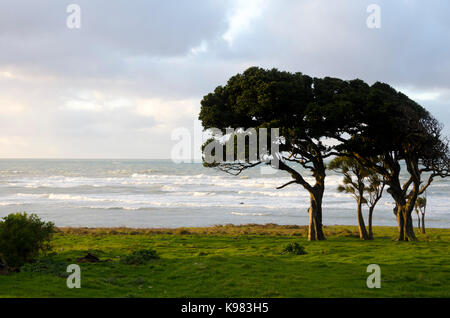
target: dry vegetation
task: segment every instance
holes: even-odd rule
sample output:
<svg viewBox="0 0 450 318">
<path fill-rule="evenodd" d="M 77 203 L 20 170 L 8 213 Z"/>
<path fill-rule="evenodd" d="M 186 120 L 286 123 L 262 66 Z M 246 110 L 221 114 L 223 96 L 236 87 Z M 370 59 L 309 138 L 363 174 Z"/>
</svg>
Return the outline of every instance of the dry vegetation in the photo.
<svg viewBox="0 0 450 318">
<path fill-rule="evenodd" d="M 217 225 L 209 227 L 177 228 L 132 228 L 122 227 L 110 228 L 62 227 L 57 229 L 58 234 L 65 235 L 67 234 L 72 235 L 76 234 L 89 235 L 153 235 L 233 235 L 264 235 L 287 236 L 292 236 L 307 237 L 308 226 L 267 224 L 262 225 L 258 224 L 235 225 L 231 224 L 225 225 Z M 339 226 L 328 227 L 324 226 L 325 234 L 330 235 L 346 236 L 350 237 L 353 236 L 357 237 L 358 233 L 357 228 L 352 226 L 347 227 Z"/>
</svg>

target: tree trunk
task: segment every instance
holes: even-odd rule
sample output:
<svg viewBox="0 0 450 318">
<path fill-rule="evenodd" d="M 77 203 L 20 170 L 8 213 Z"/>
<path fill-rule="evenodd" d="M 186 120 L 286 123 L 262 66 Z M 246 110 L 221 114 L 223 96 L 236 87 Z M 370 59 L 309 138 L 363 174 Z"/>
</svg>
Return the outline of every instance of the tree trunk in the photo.
<svg viewBox="0 0 450 318">
<path fill-rule="evenodd" d="M 405 222 L 405 234 L 409 242 L 410 241 L 416 241 L 417 239 L 417 237 L 416 237 L 413 224 L 412 215 L 411 211 L 405 210 L 404 214 Z"/>
<path fill-rule="evenodd" d="M 404 220 L 401 212 L 401 208 L 397 204 L 395 211 L 396 216 L 398 225 L 399 234 L 398 241 L 403 241 L 405 240 L 404 229 Z"/>
<path fill-rule="evenodd" d="M 369 209 L 368 221 L 369 235 L 369 239 L 372 240 L 374 239 L 373 235 L 372 222 L 373 210 L 374 212 L 374 206 L 371 206 Z"/>
<path fill-rule="evenodd" d="M 3 274 L 7 274 L 9 270 L 6 260 L 4 259 L 2 254 L 0 252 L 0 275 Z"/>
<path fill-rule="evenodd" d="M 413 241 L 417 240 L 414 230 L 411 212 L 407 205 L 406 204 L 402 206 L 397 206 L 398 210 L 397 211 L 397 219 L 399 230 L 399 236 L 398 240 L 401 241 Z"/>
<path fill-rule="evenodd" d="M 316 240 L 316 225 L 315 220 L 316 218 L 315 213 L 317 213 L 313 210 L 312 205 L 311 205 L 309 209 L 309 219 L 308 236 L 308 240 L 311 241 Z"/>
<path fill-rule="evenodd" d="M 421 231 L 421 224 L 420 217 L 418 212 L 415 213 L 417 213 L 418 226 L 417 226 L 419 234 Z"/>
<path fill-rule="evenodd" d="M 310 195 L 311 205 L 309 209 L 309 223 L 308 240 L 312 241 L 315 240 L 325 240 L 325 238 L 322 227 L 322 205 L 323 189 L 317 189 L 311 192 Z"/>
<path fill-rule="evenodd" d="M 417 240 L 414 229 L 412 218 L 412 214 L 413 208 L 410 206 L 414 206 L 416 200 L 411 200 L 407 201 L 404 197 L 397 196 L 393 196 L 396 201 L 396 208 L 394 209 L 397 219 L 399 234 L 398 241 L 413 241 Z"/>
<path fill-rule="evenodd" d="M 422 234 L 423 234 L 427 233 L 425 231 L 425 225 L 424 221 L 425 213 L 422 213 L 422 223 L 421 221 L 422 225 Z"/>
<path fill-rule="evenodd" d="M 357 215 L 358 219 L 358 223 L 360 239 L 363 240 L 368 240 L 369 238 L 365 225 L 365 224 L 362 212 L 362 202 L 360 198 L 358 201 Z"/>
</svg>

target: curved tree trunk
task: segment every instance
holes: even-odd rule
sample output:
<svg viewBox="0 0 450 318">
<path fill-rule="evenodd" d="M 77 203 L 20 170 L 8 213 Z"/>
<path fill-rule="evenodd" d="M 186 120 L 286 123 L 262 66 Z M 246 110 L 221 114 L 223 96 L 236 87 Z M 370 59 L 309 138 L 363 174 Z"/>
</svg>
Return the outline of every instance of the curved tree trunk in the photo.
<svg viewBox="0 0 450 318">
<path fill-rule="evenodd" d="M 324 188 L 318 188 L 311 192 L 310 191 L 310 195 L 311 205 L 309 209 L 309 223 L 308 240 L 312 241 L 315 240 L 325 240 L 325 238 L 322 227 L 322 201 Z"/>
<path fill-rule="evenodd" d="M 374 206 L 371 206 L 369 209 L 368 222 L 369 238 L 371 240 L 373 240 L 374 239 L 373 234 L 372 224 L 372 220 L 374 208 Z"/>
<path fill-rule="evenodd" d="M 416 241 L 417 239 L 416 235 L 415 234 L 413 225 L 412 216 L 410 212 L 409 211 L 405 211 L 404 213 L 405 223 L 405 235 L 408 241 Z"/>
<path fill-rule="evenodd" d="M 365 224 L 362 212 L 362 202 L 360 198 L 358 201 L 357 215 L 358 219 L 358 223 L 360 239 L 363 240 L 368 240 L 369 238 L 365 225 Z"/>
<path fill-rule="evenodd" d="M 422 213 L 422 223 L 421 221 L 422 227 L 422 234 L 423 234 L 427 233 L 425 231 L 425 223 L 424 219 L 425 217 L 425 213 Z"/>
</svg>

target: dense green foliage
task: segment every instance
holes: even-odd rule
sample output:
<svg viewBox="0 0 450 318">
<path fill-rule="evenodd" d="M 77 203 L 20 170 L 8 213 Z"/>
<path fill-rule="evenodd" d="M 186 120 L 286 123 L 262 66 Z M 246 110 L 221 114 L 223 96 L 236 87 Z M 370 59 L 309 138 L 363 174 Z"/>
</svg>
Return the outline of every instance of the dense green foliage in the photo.
<svg viewBox="0 0 450 318">
<path fill-rule="evenodd" d="M 54 232 L 54 223 L 41 221 L 37 216 L 33 214 L 29 215 L 25 213 L 15 213 L 3 218 L 3 221 L 0 221 L 0 251 L 10 268 L 18 268 L 27 262 L 33 261 L 38 256 L 40 252 L 44 252 L 50 249 L 50 241 Z"/>
<path fill-rule="evenodd" d="M 429 229 L 427 234 L 418 234 L 420 241 L 407 243 L 395 241 L 396 228 L 374 227 L 376 241 L 359 241 L 357 227 L 324 226 L 327 242 L 308 242 L 306 228 L 297 226 L 221 226 L 213 228 L 144 230 L 126 229 L 73 229 L 56 234 L 54 239 L 55 255 L 46 257 L 48 270 L 42 264 L 36 270 L 0 276 L 0 297 L 450 297 L 450 229 Z M 81 264 L 81 289 L 67 289 L 63 263 L 67 266 L 77 258 L 85 255 L 87 251 L 99 256 L 102 262 Z M 121 257 L 142 249 L 154 249 L 161 258 L 143 265 L 127 265 L 120 262 Z M 369 289 L 366 285 L 368 264 L 379 264 L 381 268 L 381 289 Z M 307 254 L 301 256 L 282 253 L 285 245 L 296 242 L 303 245 Z"/>
</svg>

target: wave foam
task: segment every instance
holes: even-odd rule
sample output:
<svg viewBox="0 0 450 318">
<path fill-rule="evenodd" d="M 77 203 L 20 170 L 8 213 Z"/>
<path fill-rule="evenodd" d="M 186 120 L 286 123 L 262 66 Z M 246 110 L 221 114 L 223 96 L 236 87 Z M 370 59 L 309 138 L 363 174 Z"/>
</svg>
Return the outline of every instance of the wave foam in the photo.
<svg viewBox="0 0 450 318">
<path fill-rule="evenodd" d="M 267 216 L 271 214 L 268 213 L 252 213 L 236 212 L 231 212 L 232 215 L 245 216 Z"/>
</svg>

